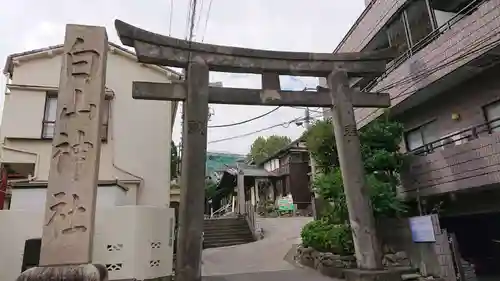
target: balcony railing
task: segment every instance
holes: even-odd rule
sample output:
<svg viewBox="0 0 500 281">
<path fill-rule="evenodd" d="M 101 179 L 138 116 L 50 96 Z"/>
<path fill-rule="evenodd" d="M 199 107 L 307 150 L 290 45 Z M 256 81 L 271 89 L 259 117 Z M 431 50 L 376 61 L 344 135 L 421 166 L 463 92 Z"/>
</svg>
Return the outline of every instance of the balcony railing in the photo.
<svg viewBox="0 0 500 281">
<path fill-rule="evenodd" d="M 283 165 L 279 167 L 278 168 L 273 170 L 272 173 L 276 174 L 277 176 L 281 176 L 289 174 L 289 164 L 284 164 L 286 165 Z"/>
<path fill-rule="evenodd" d="M 405 161 L 406 165 L 401 172 L 402 187 L 400 191 L 408 197 L 434 195 L 477 187 L 487 187 L 497 183 L 500 176 L 500 132 L 494 129 L 500 128 L 500 118 L 484 123 L 470 127 L 427 144 L 408 153 Z"/>
<path fill-rule="evenodd" d="M 447 135 L 446 136 L 436 140 L 428 143 L 409 152 L 408 154 L 417 155 L 425 155 L 430 154 L 437 150 L 437 149 L 441 149 L 474 140 L 485 134 L 490 134 L 500 127 L 500 118 L 497 118 L 490 121 L 464 129 L 455 133 Z"/>
<path fill-rule="evenodd" d="M 387 77 L 389 73 L 390 73 L 397 68 L 412 56 L 419 51 L 435 40 L 447 31 L 450 30 L 453 25 L 465 17 L 469 15 L 474 11 L 482 4 L 490 0 L 475 0 L 470 3 L 459 11 L 455 16 L 420 40 L 419 42 L 415 44 L 410 48 L 398 57 L 389 63 L 385 71 L 382 75 L 368 83 L 368 85 L 364 87 L 364 90 L 367 91 L 371 89 L 381 81 Z M 435 69 L 432 71 L 436 71 Z"/>
</svg>

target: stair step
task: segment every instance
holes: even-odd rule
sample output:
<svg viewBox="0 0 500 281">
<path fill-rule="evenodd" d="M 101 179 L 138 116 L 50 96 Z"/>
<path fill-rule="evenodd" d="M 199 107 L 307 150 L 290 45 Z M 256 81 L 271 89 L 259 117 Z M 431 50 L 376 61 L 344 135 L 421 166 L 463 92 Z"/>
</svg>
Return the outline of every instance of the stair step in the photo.
<svg viewBox="0 0 500 281">
<path fill-rule="evenodd" d="M 249 225 L 235 225 L 233 226 L 229 226 L 211 227 L 213 226 L 208 227 L 204 227 L 203 230 L 204 232 L 208 232 L 225 231 L 232 231 L 230 230 L 238 231 L 249 230 L 251 229 L 247 226 Z"/>
<path fill-rule="evenodd" d="M 249 242 L 254 241 L 253 237 L 249 236 L 245 236 L 247 237 L 219 237 L 207 239 L 204 239 L 204 243 L 222 242 L 231 241 L 238 241 Z"/>
<path fill-rule="evenodd" d="M 241 222 L 246 222 L 246 219 L 244 218 L 223 218 L 221 219 L 206 219 L 205 218 L 204 223 L 224 223 Z"/>
<path fill-rule="evenodd" d="M 232 240 L 227 240 L 213 241 L 209 241 L 202 243 L 206 246 L 230 244 L 236 245 L 234 244 L 246 244 L 254 241 L 250 239 L 234 239 Z"/>
<path fill-rule="evenodd" d="M 245 221 L 231 221 L 227 222 L 204 222 L 204 225 L 228 225 L 243 224 L 247 224 L 247 222 Z"/>
<path fill-rule="evenodd" d="M 204 245 L 204 249 L 214 248 L 225 247 L 238 245 L 247 244 L 250 242 L 230 242 L 228 243 L 222 243 L 212 244 Z"/>
<path fill-rule="evenodd" d="M 252 235 L 252 233 L 248 228 L 246 229 L 226 229 L 218 231 L 204 231 L 203 234 L 204 237 L 218 236 L 233 235 Z"/>
<path fill-rule="evenodd" d="M 249 225 L 233 225 L 235 226 L 230 226 L 212 227 L 204 227 L 203 230 L 205 232 L 226 231 L 230 231 L 233 230 L 238 231 L 249 230 L 251 229 L 247 226 Z"/>
</svg>

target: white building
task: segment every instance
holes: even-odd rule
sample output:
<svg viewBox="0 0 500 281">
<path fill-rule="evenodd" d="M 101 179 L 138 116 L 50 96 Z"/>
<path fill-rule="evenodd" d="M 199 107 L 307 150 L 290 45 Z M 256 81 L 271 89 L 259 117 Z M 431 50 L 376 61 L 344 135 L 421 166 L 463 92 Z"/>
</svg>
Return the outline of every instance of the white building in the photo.
<svg viewBox="0 0 500 281">
<path fill-rule="evenodd" d="M 170 149 L 173 119 L 175 115 L 176 104 L 165 101 L 132 100 L 132 80 L 162 82 L 180 78 L 179 74 L 165 68 L 138 64 L 132 52 L 111 43 L 107 66 L 107 111 L 102 129 L 103 141 L 99 176 L 100 186 L 119 186 L 126 191 L 127 202 L 142 205 L 165 206 L 169 205 L 170 173 Z M 38 208 L 45 205 L 35 193 L 45 194 L 42 190 L 25 191 L 27 187 L 44 187 L 47 183 L 50 166 L 51 140 L 54 133 L 54 127 L 62 49 L 62 45 L 11 55 L 7 59 L 4 72 L 9 78 L 3 113 L 3 120 L 0 130 L 0 161 L 7 166 L 12 176 L 22 180 L 22 183 L 12 184 L 14 193 L 20 194 L 11 198 L 10 209 L 23 208 L 27 206 Z"/>
<path fill-rule="evenodd" d="M 174 227 L 173 212 L 169 207 L 170 199 L 170 155 L 173 122 L 176 110 L 176 102 L 136 100 L 132 98 L 132 81 L 166 82 L 181 78 L 179 74 L 167 68 L 138 64 L 133 53 L 115 44 L 110 44 L 107 62 L 106 93 L 106 114 L 102 126 L 103 144 L 101 148 L 96 224 L 94 240 L 93 262 L 105 264 L 110 272 L 110 279 L 146 279 L 164 276 L 172 270 L 172 231 Z M 26 240 L 41 238 L 42 228 L 56 114 L 58 85 L 61 68 L 62 45 L 10 55 L 7 59 L 4 72 L 8 79 L 0 135 L 0 162 L 7 172 L 9 187 L 4 210 L 0 212 L 0 223 L 9 227 L 0 227 L 0 280 L 14 280 L 21 271 Z M 1 185 L 5 189 L 5 180 Z"/>
</svg>

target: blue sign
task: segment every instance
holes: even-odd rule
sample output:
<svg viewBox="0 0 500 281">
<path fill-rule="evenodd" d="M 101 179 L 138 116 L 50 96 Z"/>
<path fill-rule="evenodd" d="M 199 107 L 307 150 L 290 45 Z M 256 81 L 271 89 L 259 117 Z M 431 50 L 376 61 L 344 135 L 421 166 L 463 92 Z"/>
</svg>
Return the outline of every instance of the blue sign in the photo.
<svg viewBox="0 0 500 281">
<path fill-rule="evenodd" d="M 432 216 L 421 216 L 409 218 L 410 228 L 413 242 L 421 243 L 424 242 L 434 242 L 436 241 L 434 229 L 432 221 Z"/>
</svg>

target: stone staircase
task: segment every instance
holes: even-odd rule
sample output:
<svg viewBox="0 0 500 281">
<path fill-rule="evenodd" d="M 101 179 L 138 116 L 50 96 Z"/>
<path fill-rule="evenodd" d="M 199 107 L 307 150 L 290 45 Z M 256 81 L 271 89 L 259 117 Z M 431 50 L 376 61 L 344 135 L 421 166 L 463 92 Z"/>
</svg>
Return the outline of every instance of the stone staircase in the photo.
<svg viewBox="0 0 500 281">
<path fill-rule="evenodd" d="M 253 235 L 245 218 L 241 216 L 236 217 L 226 217 L 205 219 L 204 224 L 204 238 L 203 249 L 222 247 L 249 243 L 255 241 Z"/>
</svg>

